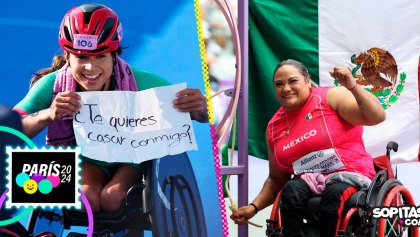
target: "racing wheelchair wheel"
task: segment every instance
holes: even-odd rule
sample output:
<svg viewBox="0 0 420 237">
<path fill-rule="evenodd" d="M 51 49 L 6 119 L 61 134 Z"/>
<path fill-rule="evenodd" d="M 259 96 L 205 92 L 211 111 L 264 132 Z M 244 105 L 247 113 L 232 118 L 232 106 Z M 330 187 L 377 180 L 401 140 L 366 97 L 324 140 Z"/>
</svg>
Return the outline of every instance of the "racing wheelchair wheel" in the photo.
<svg viewBox="0 0 420 237">
<path fill-rule="evenodd" d="M 152 232 L 154 237 L 169 237 L 173 236 L 180 237 L 206 237 L 207 233 L 201 199 L 195 177 L 188 157 L 186 153 L 166 157 L 154 161 L 150 180 L 154 183 L 150 185 L 151 199 L 148 204 L 151 212 Z"/>
<path fill-rule="evenodd" d="M 379 191 L 375 205 L 375 207 L 392 207 L 413 206 L 415 205 L 414 200 L 411 194 L 408 189 L 401 184 L 401 182 L 395 179 L 391 179 L 386 181 Z M 395 237 L 399 236 L 418 237 L 418 227 L 408 226 L 403 225 L 404 221 L 397 215 L 395 216 L 391 216 L 387 218 L 381 218 L 373 220 L 374 226 L 371 232 L 371 237 L 377 236 L 378 237 Z"/>
</svg>

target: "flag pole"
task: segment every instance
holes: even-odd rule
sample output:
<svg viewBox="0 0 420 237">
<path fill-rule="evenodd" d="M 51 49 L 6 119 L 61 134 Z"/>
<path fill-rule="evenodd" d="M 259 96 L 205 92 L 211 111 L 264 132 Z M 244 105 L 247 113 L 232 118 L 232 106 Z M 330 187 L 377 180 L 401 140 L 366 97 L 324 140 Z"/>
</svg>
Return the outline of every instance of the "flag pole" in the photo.
<svg viewBox="0 0 420 237">
<path fill-rule="evenodd" d="M 240 94 L 238 106 L 238 165 L 244 167 L 243 173 L 238 175 L 238 206 L 244 206 L 248 204 L 248 153 L 248 0 L 238 0 L 238 28 L 240 41 L 241 59 L 242 64 L 241 71 L 242 81 L 240 89 Z M 238 236 L 244 237 L 248 237 L 248 225 L 239 225 L 238 230 Z"/>
</svg>

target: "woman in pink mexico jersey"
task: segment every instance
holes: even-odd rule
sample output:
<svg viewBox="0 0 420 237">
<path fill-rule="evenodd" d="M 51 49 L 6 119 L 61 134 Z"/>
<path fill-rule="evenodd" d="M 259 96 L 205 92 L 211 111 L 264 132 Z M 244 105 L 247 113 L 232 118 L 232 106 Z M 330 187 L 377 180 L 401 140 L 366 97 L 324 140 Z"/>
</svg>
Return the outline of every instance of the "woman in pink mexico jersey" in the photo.
<svg viewBox="0 0 420 237">
<path fill-rule="evenodd" d="M 341 208 L 341 200 L 350 196 L 354 190 L 354 186 L 360 187 L 367 186 L 375 174 L 371 155 L 366 152 L 362 138 L 363 125 L 375 125 L 385 120 L 386 114 L 377 98 L 358 85 L 347 68 L 336 67 L 330 71 L 330 75 L 340 83 L 341 87 L 316 87 L 311 84 L 308 71 L 302 63 L 289 59 L 278 64 L 274 72 L 273 81 L 276 98 L 282 105 L 269 122 L 267 127 L 266 136 L 269 160 L 269 174 L 260 193 L 250 205 L 239 208 L 231 217 L 237 224 L 244 224 L 260 210 L 272 204 L 280 190 L 282 190 L 279 205 L 281 209 L 283 232 L 285 237 L 300 236 L 303 209 L 307 200 L 315 194 L 321 195 L 321 236 L 335 237 Z"/>
</svg>

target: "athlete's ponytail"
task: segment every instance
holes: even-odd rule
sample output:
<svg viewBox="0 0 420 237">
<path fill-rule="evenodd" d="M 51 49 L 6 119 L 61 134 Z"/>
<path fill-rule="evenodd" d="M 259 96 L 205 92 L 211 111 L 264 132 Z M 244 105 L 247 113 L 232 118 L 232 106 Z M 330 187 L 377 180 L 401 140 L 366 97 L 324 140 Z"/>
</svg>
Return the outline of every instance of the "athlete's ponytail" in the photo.
<svg viewBox="0 0 420 237">
<path fill-rule="evenodd" d="M 34 73 L 34 75 L 31 79 L 30 84 L 30 88 L 41 78 L 46 75 L 52 72 L 56 71 L 65 65 L 66 61 L 65 57 L 61 55 L 56 55 L 58 56 L 54 56 L 53 59 L 51 66 L 49 68 L 45 68 L 40 70 L 39 71 Z"/>
</svg>

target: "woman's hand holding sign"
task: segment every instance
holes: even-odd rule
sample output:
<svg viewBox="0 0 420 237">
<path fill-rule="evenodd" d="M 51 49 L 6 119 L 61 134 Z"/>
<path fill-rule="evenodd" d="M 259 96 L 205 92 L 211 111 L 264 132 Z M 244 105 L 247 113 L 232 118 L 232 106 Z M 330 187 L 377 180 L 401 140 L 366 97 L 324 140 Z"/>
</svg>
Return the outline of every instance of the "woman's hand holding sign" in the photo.
<svg viewBox="0 0 420 237">
<path fill-rule="evenodd" d="M 80 107 L 81 107 L 79 102 L 80 98 L 80 96 L 75 92 L 65 91 L 67 92 L 59 92 L 52 103 L 49 109 L 49 117 L 51 121 L 55 121 L 59 119 L 64 115 L 74 116 L 73 115 L 73 114 L 79 111 Z"/>
<path fill-rule="evenodd" d="M 202 94 L 200 90 L 195 88 L 186 88 L 176 93 L 176 98 L 173 102 L 176 109 L 181 112 L 190 112 L 191 118 L 199 122 L 208 122 L 207 107 L 206 98 Z"/>
</svg>

